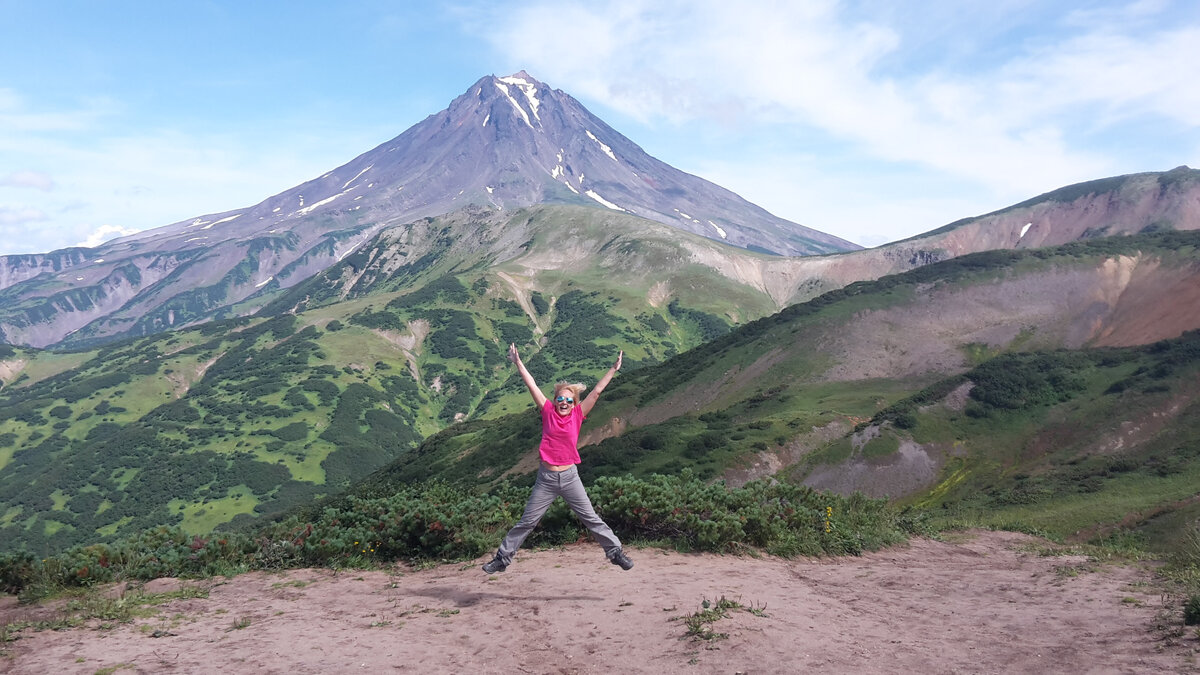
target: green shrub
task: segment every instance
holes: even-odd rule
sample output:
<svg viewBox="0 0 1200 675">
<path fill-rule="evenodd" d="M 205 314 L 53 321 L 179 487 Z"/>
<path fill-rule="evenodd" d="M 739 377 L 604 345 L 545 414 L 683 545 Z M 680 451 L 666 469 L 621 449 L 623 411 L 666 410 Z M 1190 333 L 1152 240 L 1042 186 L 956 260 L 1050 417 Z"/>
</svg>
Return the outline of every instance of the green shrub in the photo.
<svg viewBox="0 0 1200 675">
<path fill-rule="evenodd" d="M 298 421 L 276 429 L 266 430 L 265 432 L 283 441 L 292 442 L 303 440 L 307 438 L 309 429 L 305 422 Z"/>
<path fill-rule="evenodd" d="M 19 592 L 34 575 L 35 560 L 30 553 L 20 553 L 0 555 L 0 591 L 11 594 Z"/>
<path fill-rule="evenodd" d="M 654 475 L 644 479 L 601 477 L 588 489 L 597 510 L 615 530 L 652 539 L 668 539 L 683 547 L 711 551 L 734 551 L 748 547 L 762 548 L 775 555 L 854 554 L 904 540 L 914 526 L 904 522 L 881 500 L 873 500 L 858 494 L 848 498 L 817 492 L 805 486 L 757 481 L 732 489 L 721 483 L 704 483 L 688 470 L 677 476 Z M 826 520 L 827 509 L 832 509 L 833 517 Z"/>
<path fill-rule="evenodd" d="M 1184 607 L 1184 621 L 1186 625 L 1195 625 L 1200 624 L 1200 594 L 1193 594 L 1187 600 Z"/>
<path fill-rule="evenodd" d="M 493 549 L 520 516 L 529 490 L 506 483 L 484 495 L 439 481 L 404 487 L 382 497 L 345 497 L 328 504 L 308 520 L 292 519 L 267 525 L 254 534 L 232 533 L 195 536 L 167 526 L 149 529 L 114 542 L 79 546 L 39 561 L 25 552 L 0 556 L 0 585 L 28 600 L 47 595 L 63 588 L 86 586 L 118 580 L 209 576 L 255 569 L 281 569 L 306 565 L 356 566 L 398 559 L 459 559 L 477 557 Z M 681 475 L 598 479 L 589 490 L 596 509 L 621 536 L 672 541 L 678 548 L 717 551 L 739 551 L 756 547 L 781 556 L 857 553 L 900 541 L 921 528 L 878 500 L 819 493 L 804 486 L 756 481 L 739 488 L 702 482 L 686 469 Z M 526 545 L 572 542 L 584 533 L 563 501 L 554 504 Z"/>
</svg>

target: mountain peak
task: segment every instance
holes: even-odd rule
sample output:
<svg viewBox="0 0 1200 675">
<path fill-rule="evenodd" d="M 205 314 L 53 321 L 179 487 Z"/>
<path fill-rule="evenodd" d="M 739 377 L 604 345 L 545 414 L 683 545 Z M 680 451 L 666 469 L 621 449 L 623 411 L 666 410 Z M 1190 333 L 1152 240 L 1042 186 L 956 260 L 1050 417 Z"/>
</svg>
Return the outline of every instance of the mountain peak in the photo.
<svg viewBox="0 0 1200 675">
<path fill-rule="evenodd" d="M 530 75 L 523 69 L 515 73 L 506 77 L 496 77 L 501 81 L 505 82 L 522 83 L 532 86 L 544 85 L 543 83 Z"/>
<path fill-rule="evenodd" d="M 454 184 L 442 189 L 442 197 L 469 199 L 500 209 L 555 202 L 577 203 L 629 213 L 744 248 L 783 255 L 810 255 L 858 249 L 857 245 L 778 218 L 723 188 L 678 170 L 648 155 L 644 150 L 591 113 L 574 98 L 543 83 L 523 69 L 509 76 L 484 76 L 445 110 L 392 141 L 409 153 L 444 158 L 445 152 L 429 144 L 456 148 L 455 159 L 461 158 L 464 164 L 431 166 L 427 170 L 459 175 Z M 421 136 L 420 148 L 406 144 L 409 135 Z M 417 132 L 421 125 L 437 131 L 437 137 Z"/>
<path fill-rule="evenodd" d="M 857 245 L 777 217 L 721 187 L 667 165 L 609 126 L 575 99 L 520 70 L 506 77 L 484 76 L 447 106 L 389 141 L 320 176 L 249 207 L 207 215 L 108 242 L 93 250 L 56 256 L 47 265 L 61 270 L 54 283 L 70 284 L 70 298 L 86 292 L 87 302 L 45 300 L 69 304 L 71 309 L 17 310 L 19 318 L 7 321 L 0 311 L 0 329 L 10 341 L 39 345 L 58 343 L 68 333 L 77 342 L 123 334 L 144 334 L 192 323 L 231 311 L 248 312 L 267 303 L 272 294 L 295 285 L 350 255 L 386 228 L 451 213 L 472 206 L 505 213 L 537 204 L 573 204 L 634 215 L 739 247 L 778 255 L 809 255 L 853 250 Z M 20 262 L 13 273 L 0 266 L 0 287 L 40 275 L 42 262 Z M 29 293 L 47 294 L 31 282 Z"/>
</svg>

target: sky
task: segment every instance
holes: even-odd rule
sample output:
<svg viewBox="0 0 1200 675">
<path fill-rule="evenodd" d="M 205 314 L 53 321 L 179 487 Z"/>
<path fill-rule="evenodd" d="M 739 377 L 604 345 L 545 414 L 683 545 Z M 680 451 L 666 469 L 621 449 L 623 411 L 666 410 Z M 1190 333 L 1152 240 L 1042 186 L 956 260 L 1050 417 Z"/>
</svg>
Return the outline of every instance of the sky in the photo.
<svg viewBox="0 0 1200 675">
<path fill-rule="evenodd" d="M 965 217 L 981 215 L 1066 185 L 1097 178 L 1200 164 L 1200 3 L 1193 0 L 1056 1 L 870 0 L 636 0 L 260 1 L 0 0 L 0 254 L 44 252 L 70 246 L 93 246 L 120 235 L 247 206 L 329 171 L 440 111 L 480 77 L 525 71 L 553 88 L 564 90 L 656 158 L 725 187 L 782 217 L 868 247 L 909 237 Z"/>
</svg>

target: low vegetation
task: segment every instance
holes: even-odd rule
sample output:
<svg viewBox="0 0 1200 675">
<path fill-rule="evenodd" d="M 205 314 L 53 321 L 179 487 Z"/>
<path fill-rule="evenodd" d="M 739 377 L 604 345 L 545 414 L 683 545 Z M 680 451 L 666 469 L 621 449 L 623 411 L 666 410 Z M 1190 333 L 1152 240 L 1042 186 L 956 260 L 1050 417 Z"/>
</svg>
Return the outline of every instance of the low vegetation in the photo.
<svg viewBox="0 0 1200 675">
<path fill-rule="evenodd" d="M 176 528 L 158 527 L 115 542 L 75 547 L 42 560 L 25 553 L 0 556 L 0 583 L 5 591 L 29 600 L 73 588 L 121 580 L 226 575 L 253 569 L 279 569 L 306 566 L 362 567 L 397 560 L 458 560 L 478 557 L 494 549 L 505 531 L 519 519 L 528 490 L 509 485 L 482 494 L 439 483 L 429 483 L 406 488 L 383 498 L 348 498 L 339 506 L 327 506 L 312 520 L 291 519 L 252 533 L 215 533 L 204 537 L 186 534 Z M 589 489 L 597 510 L 625 540 L 657 542 L 687 550 L 738 552 L 762 550 L 782 556 L 855 554 L 902 541 L 912 534 L 924 531 L 920 520 L 900 515 L 881 500 L 836 496 L 793 485 L 758 482 L 734 489 L 704 482 L 686 473 L 679 476 L 657 476 L 647 480 L 607 477 Z M 562 502 L 557 502 L 529 541 L 531 546 L 575 541 L 586 534 Z"/>
<path fill-rule="evenodd" d="M 1168 231 L 1032 251 L 997 251 L 963 257 L 833 292 L 731 331 L 718 315 L 674 302 L 653 311 L 624 297 L 568 286 L 514 300 L 488 279 L 431 257 L 397 273 L 419 286 L 270 318 L 237 319 L 179 333 L 106 346 L 63 368 L 0 390 L 0 490 L 1 584 L 28 597 L 120 579 L 206 575 L 310 565 L 359 566 L 394 560 L 468 559 L 486 554 L 519 515 L 533 474 L 519 471 L 541 432 L 522 385 L 502 361 L 505 342 L 519 342 L 538 381 L 594 378 L 624 346 L 628 364 L 594 413 L 598 421 L 677 403 L 730 373 L 745 372 L 776 351 L 788 359 L 767 364 L 769 378 L 746 377 L 699 406 L 682 405 L 656 422 L 631 427 L 584 449 L 583 475 L 599 511 L 624 538 L 701 551 L 761 551 L 782 556 L 854 554 L 895 543 L 914 533 L 966 526 L 1015 528 L 1065 541 L 1124 545 L 1173 557 L 1170 572 L 1190 621 L 1200 610 L 1200 553 L 1190 553 L 1185 535 L 1200 516 L 1194 488 L 1200 479 L 1200 419 L 1194 383 L 1200 368 L 1200 332 L 1138 348 L 1029 351 L 1027 346 L 966 344 L 963 372 L 899 379 L 820 381 L 828 355 L 793 348 L 814 323 L 838 328 L 842 316 L 899 304 L 919 286 L 975 283 L 1039 265 L 1070 265 L 1148 250 L 1192 264 L 1200 234 Z M 731 488 L 718 479 L 758 457 L 784 457 L 817 431 L 855 427 L 879 432 L 859 446 L 841 431 L 805 449 L 801 469 L 850 461 L 884 464 L 912 443 L 941 452 L 937 483 L 890 506 L 883 500 L 820 493 L 801 486 L 802 471 Z M 1121 435 L 1120 422 L 1149 418 L 1177 403 L 1182 408 L 1161 431 L 1098 453 L 1103 440 Z M 574 541 L 583 534 L 561 503 L 549 512 L 532 545 Z M 969 387 L 963 406 L 944 405 L 949 394 Z M 423 341 L 412 330 L 414 324 L 429 327 Z"/>
<path fill-rule="evenodd" d="M 360 276 L 348 299 L 338 303 L 338 277 L 313 279 L 308 312 L 288 314 L 298 299 L 271 308 L 280 314 L 218 321 L 195 328 L 112 343 L 72 355 L 5 347 L 6 358 L 21 357 L 25 370 L 0 387 L 0 552 L 25 550 L 41 558 L 83 543 L 110 542 L 162 524 L 202 535 L 219 528 L 249 528 L 254 521 L 347 489 L 373 471 L 409 454 L 427 437 L 456 422 L 502 416 L 529 405 L 522 385 L 505 363 L 504 351 L 510 341 L 523 347 L 531 370 L 546 383 L 560 377 L 589 382 L 624 348 L 627 373 L 684 350 L 729 327 L 725 320 L 679 299 L 658 310 L 633 293 L 587 291 L 569 280 L 529 293 L 530 316 L 485 265 L 461 269 L 462 260 L 448 253 L 457 233 L 435 220 L 427 224 L 444 243 L 388 274 L 366 269 L 370 256 L 350 256 L 337 270 Z"/>
</svg>

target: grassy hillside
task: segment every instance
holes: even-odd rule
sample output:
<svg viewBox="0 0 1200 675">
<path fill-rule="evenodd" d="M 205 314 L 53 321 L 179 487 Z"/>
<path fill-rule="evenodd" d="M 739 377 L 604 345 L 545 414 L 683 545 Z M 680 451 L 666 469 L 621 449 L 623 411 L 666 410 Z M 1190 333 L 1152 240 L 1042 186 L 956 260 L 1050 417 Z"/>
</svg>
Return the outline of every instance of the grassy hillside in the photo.
<svg viewBox="0 0 1200 675">
<path fill-rule="evenodd" d="M 419 265 L 405 268 L 396 237 L 277 303 L 277 316 L 232 320 L 74 354 L 10 350 L 0 397 L 0 537 L 6 550 L 55 551 L 80 542 L 112 539 L 166 523 L 198 535 L 350 489 L 375 498 L 433 477 L 476 490 L 510 478 L 528 482 L 538 430 L 526 393 L 502 354 L 509 341 L 520 345 L 535 376 L 546 385 L 559 378 L 593 381 L 623 348 L 627 364 L 585 426 L 584 477 L 680 473 L 686 467 L 702 479 L 726 478 L 735 483 L 775 474 L 820 484 L 794 466 L 840 465 L 912 454 L 893 423 L 875 439 L 851 436 L 855 428 L 922 390 L 1008 354 L 1090 344 L 1108 334 L 1105 322 L 1146 323 L 1144 335 L 1166 323 L 1122 309 L 1120 297 L 1137 297 L 1139 307 L 1153 307 L 1161 278 L 1186 279 L 1195 274 L 1200 234 L 1172 232 L 1091 241 L 1052 249 L 976 254 L 842 289 L 725 333 L 733 308 L 688 305 L 687 296 L 646 298 L 660 255 L 584 220 L 569 240 L 586 242 L 572 275 L 535 267 L 531 257 L 564 247 L 525 245 L 548 232 L 507 226 L 487 236 L 512 237 L 511 258 L 486 261 L 478 249 L 460 243 L 481 231 L 432 221 L 422 223 L 454 241 Z M 956 457 L 927 450 L 927 475 L 914 475 L 902 496 L 913 503 L 934 504 L 924 493 L 946 494 Z M 973 448 L 974 436 L 1004 438 L 985 426 L 965 428 L 950 446 Z M 862 469 L 824 487 L 871 489 Z M 1098 313 L 1097 297 L 1113 297 L 1109 314 Z M 1125 420 L 1129 405 L 1104 413 Z M 1100 288 L 1114 278 L 1128 280 L 1126 286 Z M 1173 423 L 1184 445 L 1191 431 Z M 979 480 L 1000 465 L 984 463 Z"/>
<path fill-rule="evenodd" d="M 1200 267 L 1200 233 L 1168 232 L 1077 243 L 1052 249 L 975 254 L 843 289 L 751 323 L 661 364 L 620 375 L 584 427 L 595 443 L 582 450 L 584 476 L 674 474 L 687 467 L 702 477 L 739 481 L 772 474 L 850 493 L 858 488 L 950 514 L 968 514 L 987 523 L 1016 522 L 1064 536 L 1106 532 L 1132 511 L 1145 514 L 1146 526 L 1187 517 L 1197 484 L 1189 448 L 1200 446 L 1186 383 L 1194 379 L 1195 334 L 1142 347 L 1092 349 L 1077 327 L 1103 324 L 1094 304 L 1099 289 L 1085 285 L 1104 276 L 1117 260 L 1138 261 L 1160 273 L 1195 279 Z M 538 430 L 536 417 L 527 412 L 497 420 L 449 427 L 356 486 L 356 495 L 379 495 L 431 476 L 463 485 L 487 486 L 514 474 L 529 481 Z M 1079 498 L 1076 484 L 1097 485 L 1094 472 L 1147 457 L 1158 457 L 1171 477 L 1163 482 L 1116 484 L 1142 498 L 1115 501 L 1103 510 Z M 934 321 L 946 333 L 930 338 L 873 319 L 923 315 L 935 307 L 964 321 L 956 333 L 950 321 Z M 1131 424 L 1145 430 L 1141 416 L 1170 408 L 1157 434 L 1129 436 L 1121 448 L 1102 448 L 1095 435 Z M 1017 296 L 1015 313 L 998 318 L 978 311 L 980 304 L 1024 289 L 1033 279 L 1039 296 L 1055 313 Z M 936 403 L 966 383 L 976 383 L 967 407 L 956 412 L 927 412 L 921 406 Z M 1030 442 L 1054 447 L 1068 436 L 1063 429 L 1089 429 L 1065 447 L 1027 457 Z M 1042 496 L 1032 506 L 1005 504 L 1020 484 Z M 896 468 L 917 446 L 923 474 Z M 1158 277 L 1147 276 L 1146 285 L 1123 287 L 1139 298 L 1159 287 Z M 1164 325 L 1125 312 L 1114 310 L 1128 321 Z M 978 324 L 987 324 L 991 340 L 980 343 Z M 1177 313 L 1200 325 L 1192 308 Z M 1076 508 L 1074 520 L 1054 510 Z M 892 354 L 907 351 L 922 357 L 899 358 Z M 890 338 L 864 332 L 869 325 Z M 1071 338 L 1079 349 L 1060 349 Z M 860 344 L 882 345 L 875 354 Z"/>
<path fill-rule="evenodd" d="M 942 462 L 936 481 L 926 489 L 900 498 L 899 503 L 930 509 L 943 522 L 959 521 L 998 526 L 1016 525 L 1075 541 L 1132 534 L 1159 549 L 1176 549 L 1200 514 L 1200 331 L 1192 331 L 1176 339 L 1139 347 L 1009 354 L 996 357 L 958 377 L 948 379 L 877 414 L 870 424 L 879 434 L 861 448 L 846 442 L 830 445 L 792 470 L 793 479 L 808 476 L 832 466 L 844 468 L 857 464 L 890 466 L 900 446 L 910 444 Z"/>
<path fill-rule="evenodd" d="M 509 342 L 520 345 L 533 372 L 548 385 L 559 376 L 591 383 L 624 348 L 628 370 L 659 362 L 728 331 L 731 322 L 767 312 L 771 301 L 712 272 L 679 266 L 678 275 L 662 277 L 691 291 L 653 294 L 635 280 L 672 268 L 663 257 L 683 259 L 666 239 L 632 231 L 644 221 L 596 216 L 593 210 L 558 208 L 505 218 L 467 211 L 445 220 L 429 219 L 385 234 L 378 242 L 301 288 L 282 293 L 266 315 L 225 321 L 76 352 L 54 352 L 4 347 L 0 367 L 0 550 L 55 551 L 76 543 L 109 540 L 156 525 L 178 525 L 190 533 L 206 533 L 223 524 L 239 524 L 339 490 L 416 447 L 422 439 L 455 422 L 492 417 L 527 408 L 527 395 L 503 355 Z M 534 269 L 523 263 L 547 250 L 562 256 L 569 240 L 578 247 L 572 273 Z M 480 239 L 512 237 L 511 250 Z M 574 235 L 554 234 L 563 224 L 564 218 Z"/>
</svg>

